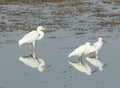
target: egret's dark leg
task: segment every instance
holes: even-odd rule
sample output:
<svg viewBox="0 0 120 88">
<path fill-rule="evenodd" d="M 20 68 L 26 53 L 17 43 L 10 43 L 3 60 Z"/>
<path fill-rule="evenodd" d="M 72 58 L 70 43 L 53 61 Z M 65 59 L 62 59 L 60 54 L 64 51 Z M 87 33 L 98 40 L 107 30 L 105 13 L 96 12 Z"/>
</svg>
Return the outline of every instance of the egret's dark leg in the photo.
<svg viewBox="0 0 120 88">
<path fill-rule="evenodd" d="M 81 61 L 82 63 L 82 57 L 81 55 L 78 59 L 78 61 Z"/>
<path fill-rule="evenodd" d="M 34 58 L 36 58 L 35 52 L 32 52 L 33 59 Z"/>
<path fill-rule="evenodd" d="M 34 40 L 32 44 L 33 48 L 32 46 L 32 52 L 34 52 L 35 48 L 35 42 Z"/>
<path fill-rule="evenodd" d="M 33 46 L 32 48 L 32 43 L 30 43 L 30 54 L 32 54 L 32 50 Z"/>
<path fill-rule="evenodd" d="M 96 51 L 96 55 L 98 55 L 98 51 Z"/>
<path fill-rule="evenodd" d="M 100 57 L 99 59 L 98 55 L 95 56 L 96 59 L 100 60 Z"/>
</svg>

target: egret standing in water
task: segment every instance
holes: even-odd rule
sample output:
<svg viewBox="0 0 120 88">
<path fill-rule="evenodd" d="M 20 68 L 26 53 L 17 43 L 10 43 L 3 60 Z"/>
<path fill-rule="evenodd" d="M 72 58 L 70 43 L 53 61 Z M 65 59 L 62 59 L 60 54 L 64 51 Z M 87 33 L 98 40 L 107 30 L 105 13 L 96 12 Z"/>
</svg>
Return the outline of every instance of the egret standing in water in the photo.
<svg viewBox="0 0 120 88">
<path fill-rule="evenodd" d="M 98 51 L 102 48 L 103 42 L 106 44 L 106 43 L 101 36 L 99 39 L 98 37 L 98 41 L 92 44 L 91 49 L 87 52 L 85 53 L 88 54 L 94 52 L 97 54 L 98 54 Z"/>
<path fill-rule="evenodd" d="M 91 48 L 91 43 L 88 42 L 84 44 L 75 49 L 75 50 L 68 55 L 68 57 L 77 56 L 78 56 L 80 60 L 80 56 L 83 54 L 87 54 L 87 53 Z M 82 61 L 82 58 L 81 59 Z"/>
<path fill-rule="evenodd" d="M 68 57 L 77 56 L 79 57 L 79 61 L 80 59 L 82 61 L 82 57 L 83 53 L 85 56 L 89 51 L 91 48 L 91 44 L 92 43 L 89 42 L 85 43 L 85 44 L 80 46 L 73 51 L 73 52 L 68 55 Z M 80 58 L 80 57 L 81 57 L 81 58 Z"/>
<path fill-rule="evenodd" d="M 34 51 L 35 45 L 36 40 L 39 40 L 43 38 L 44 36 L 44 32 L 43 31 L 48 29 L 41 26 L 39 26 L 38 25 L 37 30 L 32 31 L 28 33 L 25 35 L 24 36 L 22 39 L 20 39 L 18 43 L 19 45 L 20 46 L 24 44 L 30 44 L 30 47 L 32 51 Z"/>
</svg>

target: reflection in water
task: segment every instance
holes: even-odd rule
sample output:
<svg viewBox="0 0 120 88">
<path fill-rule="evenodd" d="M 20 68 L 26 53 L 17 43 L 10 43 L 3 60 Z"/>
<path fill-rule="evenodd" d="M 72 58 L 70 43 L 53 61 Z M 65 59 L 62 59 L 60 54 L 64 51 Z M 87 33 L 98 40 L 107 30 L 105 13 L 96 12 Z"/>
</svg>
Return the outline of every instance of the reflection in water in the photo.
<svg viewBox="0 0 120 88">
<path fill-rule="evenodd" d="M 70 64 L 76 69 L 81 72 L 88 74 L 86 75 L 91 75 L 92 74 L 92 70 L 89 65 L 80 61 L 76 62 L 73 62 L 69 61 L 69 65 Z"/>
<path fill-rule="evenodd" d="M 28 66 L 32 67 L 33 68 L 39 68 L 37 69 L 41 72 L 48 70 L 48 67 L 50 67 L 45 65 L 45 61 L 43 59 L 35 57 L 35 54 L 32 55 L 19 57 L 20 62 L 21 61 Z"/>
<path fill-rule="evenodd" d="M 103 69 L 107 64 L 106 62 L 105 66 L 102 61 L 97 57 L 99 56 L 95 56 L 93 57 L 86 57 L 86 60 L 92 64 L 94 66 L 98 67 L 100 71 L 103 71 Z"/>
</svg>

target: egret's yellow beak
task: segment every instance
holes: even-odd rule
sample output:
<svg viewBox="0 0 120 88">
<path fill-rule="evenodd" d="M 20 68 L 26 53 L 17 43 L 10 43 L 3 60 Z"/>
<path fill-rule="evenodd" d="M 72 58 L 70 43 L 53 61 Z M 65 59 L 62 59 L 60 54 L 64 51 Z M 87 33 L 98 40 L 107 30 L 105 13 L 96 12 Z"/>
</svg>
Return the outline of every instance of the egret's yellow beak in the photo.
<svg viewBox="0 0 120 88">
<path fill-rule="evenodd" d="M 48 28 L 44 27 L 44 31 L 48 31 Z"/>
</svg>

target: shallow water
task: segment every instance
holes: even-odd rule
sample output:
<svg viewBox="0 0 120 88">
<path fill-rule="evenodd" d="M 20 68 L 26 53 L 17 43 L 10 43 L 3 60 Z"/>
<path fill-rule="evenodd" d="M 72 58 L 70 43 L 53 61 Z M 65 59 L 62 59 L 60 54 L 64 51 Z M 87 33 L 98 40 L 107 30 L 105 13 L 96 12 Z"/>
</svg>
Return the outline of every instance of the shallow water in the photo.
<svg viewBox="0 0 120 88">
<path fill-rule="evenodd" d="M 88 11 L 88 7 L 93 8 L 96 4 L 97 0 L 94 0 L 94 4 L 90 5 L 89 4 L 85 5 L 85 12 L 80 12 L 76 11 L 82 6 L 74 2 L 57 2 L 55 3 L 51 2 L 47 2 L 40 5 L 35 6 L 30 4 L 24 4 L 18 5 L 20 4 L 9 5 L 11 4 L 0 5 L 0 9 L 2 9 L 0 16 L 1 22 L 5 22 L 6 26 L 2 25 L 3 29 L 0 29 L 4 32 L 0 32 L 0 59 L 0 87 L 3 88 L 40 88 L 65 88 L 63 87 L 69 88 L 80 87 L 87 88 L 85 87 L 96 88 L 112 88 L 115 86 L 119 86 L 119 80 L 120 82 L 119 75 L 120 74 L 119 67 L 120 57 L 119 53 L 120 37 L 119 28 L 120 30 L 120 25 L 108 25 L 102 26 L 97 23 L 109 19 L 107 20 L 113 21 L 111 20 L 119 21 L 119 16 L 109 17 L 101 17 L 103 18 L 93 16 L 94 12 Z M 102 72 L 98 70 L 98 71 L 93 74 L 89 76 L 83 73 L 78 71 L 71 66 L 68 62 L 69 60 L 76 61 L 77 57 L 72 58 L 68 58 L 68 54 L 78 46 L 83 44 L 88 41 L 91 42 L 95 42 L 101 35 L 107 43 L 103 45 L 102 49 L 99 52 L 99 57 L 104 63 L 108 63 Z M 31 67 L 26 65 L 18 59 L 20 57 L 29 55 L 29 48 L 26 44 L 19 48 L 17 41 L 25 34 L 29 31 L 37 27 L 37 25 L 42 25 L 48 27 L 49 31 L 45 33 L 44 39 L 37 41 L 36 45 L 36 49 L 35 51 L 36 57 L 43 59 L 47 65 L 51 65 L 47 71 L 41 72 L 36 68 L 35 69 Z M 99 2 L 100 6 L 104 6 L 104 9 L 107 9 L 105 13 L 109 12 L 114 13 L 119 13 L 119 6 L 114 3 L 110 4 L 106 4 Z M 84 62 L 87 63 L 94 69 L 94 67 L 87 62 L 84 58 Z M 116 10 L 112 10 L 113 6 L 117 8 Z M 43 17 L 38 17 L 40 13 Z M 10 28 L 12 24 L 14 27 Z M 29 15 L 30 12 L 33 15 Z M 77 8 L 76 10 L 73 8 Z M 56 7 L 59 6 L 59 8 Z M 18 24 L 23 23 L 24 24 Z"/>
</svg>

